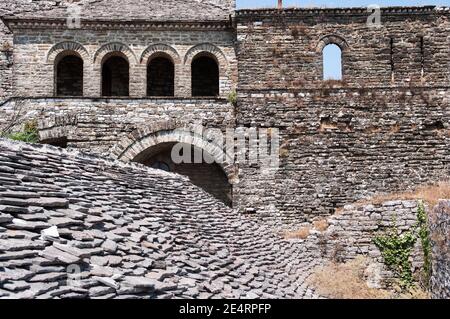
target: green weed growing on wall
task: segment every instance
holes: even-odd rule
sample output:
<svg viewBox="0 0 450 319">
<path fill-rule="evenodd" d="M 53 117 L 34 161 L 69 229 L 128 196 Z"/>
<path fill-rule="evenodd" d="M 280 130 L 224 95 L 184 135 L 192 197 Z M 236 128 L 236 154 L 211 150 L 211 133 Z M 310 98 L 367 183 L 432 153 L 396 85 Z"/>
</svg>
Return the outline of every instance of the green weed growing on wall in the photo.
<svg viewBox="0 0 450 319">
<path fill-rule="evenodd" d="M 38 132 L 37 123 L 36 121 L 29 121 L 24 124 L 24 127 L 22 131 L 13 133 L 6 135 L 7 138 L 18 141 L 22 141 L 28 143 L 37 143 L 39 140 L 39 136 Z"/>
<path fill-rule="evenodd" d="M 427 216 L 423 202 L 420 202 L 419 204 L 417 216 L 418 222 L 418 234 L 421 241 L 422 248 L 424 259 L 423 274 L 424 272 L 424 283 L 428 288 L 430 280 L 432 268 L 431 265 L 431 247 L 430 234 Z"/>
<path fill-rule="evenodd" d="M 426 286 L 428 286 L 431 275 L 431 247 L 430 236 L 427 217 L 423 202 L 419 202 L 417 216 L 417 223 L 413 230 L 400 234 L 395 224 L 387 234 L 379 236 L 374 239 L 374 243 L 380 250 L 385 263 L 394 273 L 400 280 L 400 286 L 404 289 L 410 288 L 413 284 L 412 265 L 410 259 L 411 253 L 418 238 L 420 238 L 424 257 L 424 264 L 423 268 Z"/>
<path fill-rule="evenodd" d="M 399 234 L 397 227 L 395 225 L 387 234 L 379 236 L 374 239 L 375 244 L 380 250 L 385 263 L 394 273 L 400 280 L 400 286 L 404 289 L 411 287 L 413 283 L 412 265 L 411 264 L 410 258 L 412 250 L 416 242 L 417 238 L 413 230 L 402 234 Z"/>
</svg>

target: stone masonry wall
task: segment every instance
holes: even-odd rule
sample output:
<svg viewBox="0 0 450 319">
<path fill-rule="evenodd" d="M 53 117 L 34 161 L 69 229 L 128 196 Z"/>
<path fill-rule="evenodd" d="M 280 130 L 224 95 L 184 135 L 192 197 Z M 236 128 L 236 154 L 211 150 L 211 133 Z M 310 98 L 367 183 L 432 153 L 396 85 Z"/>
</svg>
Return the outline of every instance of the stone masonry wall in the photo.
<svg viewBox="0 0 450 319">
<path fill-rule="evenodd" d="M 381 11 L 381 27 L 371 27 L 366 24 L 371 13 L 364 9 L 300 9 L 272 10 L 268 9 L 252 10 L 238 10 L 236 15 L 239 59 L 239 91 L 263 89 L 305 88 L 322 87 L 322 50 L 326 44 L 332 43 L 340 46 L 343 52 L 343 71 L 345 84 L 358 87 L 399 85 L 406 86 L 419 83 L 427 86 L 448 85 L 450 78 L 449 11 L 424 7 L 415 10 L 386 8 Z M 394 82 L 391 73 L 392 62 L 394 69 Z M 393 45 L 391 52 L 391 38 Z"/>
<path fill-rule="evenodd" d="M 411 231 L 415 228 L 418 222 L 417 217 L 418 205 L 418 201 L 406 201 L 399 200 L 384 202 L 380 204 L 352 205 L 345 206 L 341 211 L 329 218 L 327 222 L 330 226 L 326 231 L 318 234 L 318 248 L 325 257 L 339 262 L 347 261 L 360 255 L 364 255 L 370 258 L 371 262 L 366 272 L 368 283 L 372 288 L 388 288 L 395 284 L 396 279 L 393 273 L 385 266 L 383 258 L 380 251 L 373 242 L 376 236 L 383 235 L 394 227 L 403 232 Z M 412 270 L 416 278 L 420 278 L 423 274 L 423 252 L 420 240 L 417 240 L 411 256 L 412 262 Z"/>
<path fill-rule="evenodd" d="M 360 256 L 366 256 L 369 262 L 365 271 L 365 277 L 370 288 L 377 288 L 390 289 L 398 285 L 398 280 L 393 273 L 385 264 L 379 248 L 374 244 L 374 240 L 377 236 L 385 234 L 396 227 L 399 232 L 403 233 L 415 230 L 417 240 L 411 254 L 412 270 L 415 280 L 420 281 L 424 278 L 423 268 L 424 258 L 422 243 L 417 233 L 419 200 L 394 200 L 377 203 L 364 203 L 348 205 L 344 207 L 334 215 L 326 219 L 317 219 L 312 223 L 305 223 L 302 227 L 310 229 L 308 238 L 300 240 L 306 246 L 308 251 L 317 250 L 321 259 L 342 263 Z M 448 200 L 443 200 L 434 208 L 426 204 L 425 209 L 429 219 L 430 238 L 432 245 L 432 266 L 431 291 L 433 298 L 440 299 L 449 298 L 450 289 L 449 276 L 450 264 L 449 243 L 450 239 L 449 224 L 449 214 L 450 208 Z"/>
<path fill-rule="evenodd" d="M 382 27 L 374 28 L 367 25 L 369 14 L 365 9 L 329 9 L 241 10 L 236 13 L 239 70 L 237 126 L 279 128 L 281 137 L 280 168 L 273 179 L 261 176 L 259 167 L 244 165 L 239 166 L 240 184 L 234 191 L 235 205 L 245 211 L 258 211 L 264 214 L 279 214 L 287 220 L 312 220 L 315 216 L 332 214 L 337 208 L 379 192 L 394 192 L 437 180 L 448 175 L 449 151 L 449 106 L 450 57 L 448 10 L 424 7 L 417 9 L 382 9 Z M 322 81 L 322 48 L 331 42 L 343 48 L 344 81 L 331 83 Z M 394 64 L 394 76 L 391 72 L 391 59 Z M 391 37 L 393 41 L 392 55 L 390 48 Z"/>
<path fill-rule="evenodd" d="M 137 99 L 133 100 L 125 99 L 106 99 L 66 98 L 52 99 L 38 98 L 36 99 L 15 99 L 1 106 L 0 127 L 6 123 L 12 116 L 18 112 L 22 114 L 23 122 L 33 119 L 38 120 L 42 141 L 64 137 L 68 138 L 68 147 L 78 148 L 96 154 L 108 154 L 113 146 L 117 144 L 120 140 L 137 129 L 144 128 L 150 130 L 167 130 L 166 126 L 160 126 L 161 123 L 175 123 L 173 129 L 179 126 L 201 122 L 208 127 L 224 129 L 234 123 L 233 108 L 225 99 Z"/>
<path fill-rule="evenodd" d="M 277 210 L 288 220 L 309 220 L 318 215 L 332 214 L 336 208 L 380 192 L 394 192 L 437 180 L 448 175 L 448 166 L 450 158 L 449 146 L 449 91 L 445 89 L 386 89 L 365 90 L 347 89 L 254 92 L 248 95 L 240 94 L 237 112 L 238 126 L 279 127 L 281 136 L 280 167 L 274 178 L 265 179 L 258 166 L 239 165 L 240 184 L 234 193 L 236 205 L 242 209 L 253 208 L 260 211 Z"/>
<path fill-rule="evenodd" d="M 432 293 L 433 298 L 440 299 L 450 299 L 450 201 L 441 201 L 434 209 L 430 217 L 431 235 L 433 259 L 432 261 L 433 273 L 431 281 Z"/>
<path fill-rule="evenodd" d="M 175 97 L 191 97 L 191 61 L 198 53 L 207 52 L 215 56 L 219 64 L 220 76 L 220 95 L 225 97 L 236 87 L 237 77 L 237 65 L 234 45 L 233 33 L 229 31 L 153 30 L 70 30 L 54 30 L 34 28 L 16 30 L 14 36 L 14 63 L 15 95 L 24 97 L 39 96 L 51 97 L 55 95 L 54 80 L 55 60 L 60 53 L 75 51 L 82 57 L 84 64 L 84 89 L 83 96 L 90 97 L 99 97 L 101 93 L 101 65 L 105 56 L 119 52 L 128 60 L 130 67 L 130 97 L 145 97 L 147 93 L 147 65 L 151 58 L 159 54 L 163 54 L 173 60 L 175 67 Z"/>
<path fill-rule="evenodd" d="M 2 21 L 0 19 L 0 102 L 12 95 L 13 87 L 12 57 L 12 50 L 13 46 L 12 35 Z"/>
</svg>

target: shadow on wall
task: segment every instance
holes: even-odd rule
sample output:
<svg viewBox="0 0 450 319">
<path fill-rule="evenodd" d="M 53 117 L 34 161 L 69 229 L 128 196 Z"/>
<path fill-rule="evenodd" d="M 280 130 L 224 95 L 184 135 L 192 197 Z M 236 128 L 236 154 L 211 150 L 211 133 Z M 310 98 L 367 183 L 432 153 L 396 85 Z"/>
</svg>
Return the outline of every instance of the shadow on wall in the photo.
<svg viewBox="0 0 450 319">
<path fill-rule="evenodd" d="M 189 177 L 193 184 L 201 188 L 221 201 L 228 206 L 232 207 L 232 187 L 228 180 L 227 176 L 222 169 L 217 163 L 209 164 L 213 161 L 211 157 L 199 148 L 191 145 L 185 145 L 188 149 L 190 146 L 192 156 L 191 163 L 175 163 L 172 159 L 171 153 L 173 146 L 177 143 L 162 143 L 148 149 L 135 158 L 134 161 L 156 169 L 160 169 Z M 206 161 L 203 159 L 202 163 L 195 162 L 194 154 L 204 154 Z"/>
</svg>

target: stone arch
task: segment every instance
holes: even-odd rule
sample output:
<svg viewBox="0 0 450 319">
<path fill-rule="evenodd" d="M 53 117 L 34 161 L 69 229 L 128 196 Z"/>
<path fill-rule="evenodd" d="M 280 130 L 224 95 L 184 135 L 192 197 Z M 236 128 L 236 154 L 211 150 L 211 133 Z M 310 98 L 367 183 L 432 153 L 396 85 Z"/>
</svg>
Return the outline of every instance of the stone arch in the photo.
<svg viewBox="0 0 450 319">
<path fill-rule="evenodd" d="M 227 65 L 228 65 L 228 62 L 225 55 L 222 51 L 221 49 L 214 45 L 209 43 L 204 43 L 195 46 L 189 49 L 186 54 L 184 60 L 184 64 L 186 65 L 190 65 L 195 57 L 201 54 L 207 53 L 211 56 L 215 57 L 215 58 L 219 65 L 220 70 L 221 69 Z"/>
<path fill-rule="evenodd" d="M 149 61 L 154 57 L 161 55 L 169 56 L 174 64 L 178 64 L 182 61 L 181 60 L 180 56 L 176 49 L 168 45 L 164 44 L 153 44 L 146 48 L 143 52 L 140 59 L 140 64 L 144 63 L 148 64 Z"/>
<path fill-rule="evenodd" d="M 160 144 L 167 143 L 183 143 L 190 144 L 204 151 L 217 161 L 217 163 L 221 168 L 227 177 L 230 184 L 234 185 L 237 181 L 236 169 L 233 163 L 233 159 L 227 154 L 225 154 L 223 149 L 219 146 L 207 141 L 201 137 L 196 136 L 192 136 L 191 132 L 196 131 L 190 125 L 182 126 L 179 122 L 173 121 L 164 121 L 146 127 L 142 127 L 137 129 L 121 140 L 118 144 L 114 146 L 110 154 L 113 157 L 125 162 L 135 161 L 138 156 L 147 150 Z"/>
<path fill-rule="evenodd" d="M 330 44 L 334 44 L 338 46 L 342 51 L 343 52 L 347 51 L 349 48 L 349 46 L 346 40 L 342 37 L 338 35 L 334 34 L 330 35 L 327 35 L 321 38 L 318 43 L 316 48 L 316 52 L 318 53 L 322 53 L 322 52 L 325 47 L 326 46 Z"/>
<path fill-rule="evenodd" d="M 94 56 L 93 61 L 94 64 L 100 65 L 103 61 L 105 57 L 114 54 L 124 55 L 128 60 L 129 63 L 138 63 L 137 57 L 133 51 L 126 45 L 122 43 L 118 42 L 113 42 L 104 45 L 99 49 L 97 51 Z"/>
<path fill-rule="evenodd" d="M 149 127 L 140 128 L 131 133 L 120 141 L 113 149 L 110 155 L 113 157 L 125 162 L 136 162 L 151 167 L 155 168 L 155 164 L 164 163 L 169 169 L 169 171 L 189 177 L 192 183 L 203 189 L 227 205 L 232 206 L 232 193 L 233 185 L 237 182 L 236 177 L 235 168 L 229 156 L 225 156 L 222 146 L 215 145 L 201 136 L 191 133 L 196 131 L 194 126 L 180 126 L 179 123 L 168 121 L 170 122 L 161 122 Z M 192 160 L 194 157 L 192 151 L 202 151 L 199 153 L 195 153 L 204 156 L 200 162 L 176 162 L 171 155 L 173 147 L 182 145 L 184 155 L 187 150 Z"/>
<path fill-rule="evenodd" d="M 76 116 L 71 115 L 67 115 L 48 119 L 42 119 L 38 122 L 38 126 L 39 142 L 42 144 L 48 144 L 56 146 L 63 147 L 67 146 L 67 141 L 71 139 L 76 129 L 77 120 Z M 61 145 L 65 143 L 65 146 Z"/>
<path fill-rule="evenodd" d="M 77 42 L 71 41 L 66 41 L 55 44 L 48 52 L 46 59 L 46 63 L 55 63 L 56 60 L 66 54 L 74 54 L 80 56 L 85 62 L 89 58 L 89 54 L 85 47 L 81 44 Z"/>
</svg>

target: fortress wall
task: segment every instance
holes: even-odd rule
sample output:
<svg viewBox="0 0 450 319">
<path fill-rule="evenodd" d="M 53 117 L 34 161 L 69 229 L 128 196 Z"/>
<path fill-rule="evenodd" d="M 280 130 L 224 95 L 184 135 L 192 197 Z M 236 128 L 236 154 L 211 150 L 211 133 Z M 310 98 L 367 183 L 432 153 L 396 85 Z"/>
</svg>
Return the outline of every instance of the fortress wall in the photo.
<svg viewBox="0 0 450 319">
<path fill-rule="evenodd" d="M 151 30 L 147 31 L 125 30 L 73 30 L 23 29 L 15 31 L 14 42 L 15 52 L 14 56 L 15 72 L 15 96 L 54 96 L 54 74 L 55 56 L 47 57 L 53 46 L 65 41 L 78 42 L 85 50 L 87 54 L 82 54 L 84 65 L 84 96 L 91 97 L 98 97 L 101 93 L 101 69 L 102 57 L 113 50 L 99 50 L 105 45 L 113 43 L 126 49 L 125 53 L 130 65 L 130 97 L 145 97 L 147 93 L 147 63 L 150 55 L 146 55 L 141 59 L 146 49 L 152 45 L 161 44 L 172 47 L 175 69 L 175 96 L 191 96 L 191 68 L 189 60 L 185 63 L 186 56 L 193 47 L 207 43 L 209 48 L 217 49 L 216 55 L 219 60 L 220 76 L 220 93 L 224 98 L 235 88 L 237 81 L 237 64 L 234 45 L 233 33 L 228 31 L 197 31 L 185 30 L 163 31 Z"/>
<path fill-rule="evenodd" d="M 279 129 L 281 137 L 280 168 L 272 178 L 262 175 L 259 165 L 239 165 L 240 184 L 234 190 L 235 205 L 243 211 L 256 211 L 270 215 L 278 212 L 285 221 L 309 221 L 319 216 L 332 214 L 337 208 L 377 193 L 402 191 L 426 183 L 439 180 L 448 175 L 450 152 L 448 146 L 450 142 L 449 128 L 450 114 L 448 109 L 449 101 L 449 89 L 414 89 L 320 90 L 303 90 L 295 92 L 260 91 L 247 95 L 240 93 L 237 117 L 238 126 L 274 127 Z"/>
<path fill-rule="evenodd" d="M 399 85 L 408 86 L 412 83 L 430 86 L 439 85 L 448 85 L 450 80 L 450 69 L 449 12 L 425 7 L 417 9 L 386 9 L 381 12 L 381 27 L 371 27 L 366 23 L 371 14 L 365 9 L 348 10 L 344 9 L 279 10 L 241 10 L 236 13 L 239 54 L 239 87 L 241 91 L 260 89 L 270 89 L 322 87 L 322 49 L 325 43 L 335 43 L 343 49 L 343 63 L 344 81 L 346 85 L 359 87 Z M 394 66 L 394 81 L 392 81 L 391 60 Z M 420 77 L 423 65 L 424 77 Z M 391 55 L 391 38 L 393 42 Z M 421 42 L 423 36 L 423 51 Z"/>
<path fill-rule="evenodd" d="M 258 211 L 265 215 L 279 214 L 287 221 L 308 221 L 320 215 L 332 214 L 337 208 L 379 192 L 393 192 L 440 179 L 448 174 L 449 150 L 449 137 L 448 86 L 450 78 L 450 51 L 448 11 L 427 7 L 417 9 L 399 8 L 382 9 L 380 29 L 367 26 L 368 12 L 364 9 L 331 9 L 239 10 L 236 15 L 237 27 L 239 71 L 237 126 L 270 127 L 279 128 L 282 140 L 280 169 L 273 178 L 261 176 L 259 166 L 240 165 L 240 187 L 234 190 L 235 205 L 245 211 Z M 343 82 L 323 82 L 321 48 L 327 43 L 336 43 L 343 48 Z M 391 73 L 391 58 L 394 64 L 394 82 Z M 393 41 L 392 56 L 390 45 L 391 37 Z"/>
</svg>

